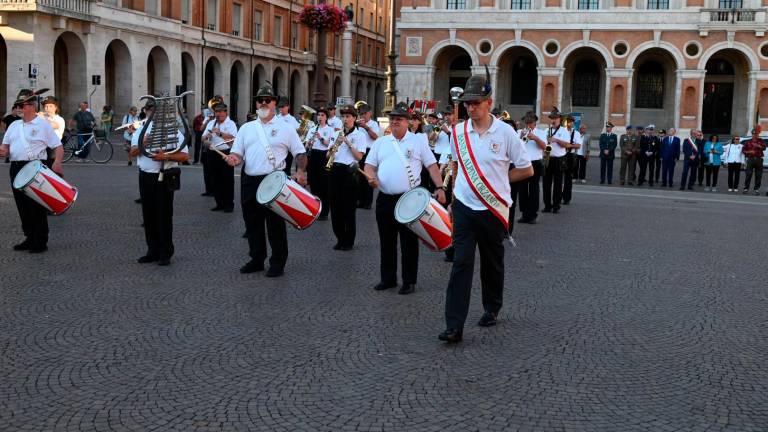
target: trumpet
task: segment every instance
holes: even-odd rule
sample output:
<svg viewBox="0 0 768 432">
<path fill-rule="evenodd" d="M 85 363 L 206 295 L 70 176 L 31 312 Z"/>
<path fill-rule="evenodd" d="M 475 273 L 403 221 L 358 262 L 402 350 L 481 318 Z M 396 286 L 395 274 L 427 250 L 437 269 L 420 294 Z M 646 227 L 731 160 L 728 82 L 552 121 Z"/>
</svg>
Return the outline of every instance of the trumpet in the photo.
<svg viewBox="0 0 768 432">
<path fill-rule="evenodd" d="M 508 111 L 504 110 L 499 117 L 499 120 L 505 121 L 510 119 L 511 117 L 511 116 Z"/>
<path fill-rule="evenodd" d="M 531 131 L 528 127 L 526 127 L 520 130 L 520 139 L 524 142 L 522 143 L 526 143 L 529 141 L 528 136 Z"/>
<path fill-rule="evenodd" d="M 138 129 L 143 125 L 146 120 L 136 120 L 136 121 L 124 124 L 114 129 L 113 130 L 113 131 L 117 131 L 128 128 L 129 127 L 133 127 L 134 129 Z"/>
<path fill-rule="evenodd" d="M 326 170 L 330 171 L 332 167 L 335 162 L 335 157 L 341 145 L 346 142 L 346 138 L 342 135 L 344 130 L 340 130 L 335 132 L 334 136 L 331 139 L 332 143 L 328 151 L 328 161 L 325 167 Z"/>
</svg>

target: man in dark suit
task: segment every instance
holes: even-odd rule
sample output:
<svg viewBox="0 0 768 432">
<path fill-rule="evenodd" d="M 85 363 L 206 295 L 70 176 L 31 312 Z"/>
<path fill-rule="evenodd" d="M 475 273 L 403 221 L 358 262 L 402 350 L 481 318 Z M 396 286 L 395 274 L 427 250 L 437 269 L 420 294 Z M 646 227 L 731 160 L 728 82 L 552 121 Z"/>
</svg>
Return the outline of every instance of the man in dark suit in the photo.
<svg viewBox="0 0 768 432">
<path fill-rule="evenodd" d="M 680 156 L 680 139 L 675 136 L 676 129 L 670 128 L 667 133 L 667 135 L 662 141 L 660 154 L 662 162 L 662 187 L 673 187 L 673 180 L 675 165 Z"/>
<path fill-rule="evenodd" d="M 699 162 L 699 156 L 702 149 L 699 142 L 701 134 L 699 130 L 695 129 L 691 131 L 691 138 L 686 138 L 683 142 L 684 166 L 680 186 L 680 190 L 684 190 L 687 184 L 687 190 L 693 190 L 693 185 L 696 178 L 697 169 Z M 690 177 L 688 177 L 689 171 L 690 173 Z"/>
<path fill-rule="evenodd" d="M 601 135 L 599 140 L 600 160 L 600 184 L 604 184 L 606 179 L 606 171 L 607 173 L 607 180 L 609 185 L 612 184 L 613 165 L 615 156 L 615 151 L 617 147 L 618 141 L 616 134 L 612 132 L 614 125 L 610 122 L 606 122 L 606 132 Z"/>
<path fill-rule="evenodd" d="M 656 155 L 659 151 L 660 144 L 658 136 L 656 136 L 654 125 L 649 125 L 646 129 L 646 133 L 641 137 L 640 150 L 640 172 L 638 182 L 638 186 L 642 186 L 646 178 L 646 172 L 648 175 L 648 184 L 652 187 L 654 183 L 654 172 Z"/>
</svg>

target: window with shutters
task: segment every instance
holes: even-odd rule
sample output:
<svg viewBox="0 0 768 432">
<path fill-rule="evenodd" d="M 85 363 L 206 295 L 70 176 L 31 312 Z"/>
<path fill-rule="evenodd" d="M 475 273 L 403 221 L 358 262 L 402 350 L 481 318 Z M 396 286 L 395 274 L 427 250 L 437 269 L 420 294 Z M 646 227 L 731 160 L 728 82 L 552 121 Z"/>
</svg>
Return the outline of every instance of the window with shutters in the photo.
<svg viewBox="0 0 768 432">
<path fill-rule="evenodd" d="M 283 46 L 283 37 L 282 16 L 275 16 L 274 21 L 274 25 L 273 44 L 277 46 Z"/>
<path fill-rule="evenodd" d="M 743 8 L 743 0 L 719 0 L 719 8 L 722 9 L 738 9 Z"/>
<path fill-rule="evenodd" d="M 207 5 L 208 7 L 206 12 L 207 16 L 207 29 L 213 31 L 217 29 L 218 4 L 218 0 L 207 0 Z"/>
<path fill-rule="evenodd" d="M 531 0 L 511 0 L 511 9 L 518 10 L 527 10 L 531 9 Z"/>
<path fill-rule="evenodd" d="M 233 5 L 232 16 L 232 35 L 237 36 L 241 36 L 242 24 L 242 5 L 234 3 Z"/>
<path fill-rule="evenodd" d="M 669 9 L 669 0 L 648 0 L 647 6 L 647 10 L 648 9 L 654 10 Z"/>
<path fill-rule="evenodd" d="M 578 9 L 585 10 L 595 10 L 599 8 L 599 0 L 578 0 Z"/>
<path fill-rule="evenodd" d="M 637 73 L 637 84 L 635 106 L 637 108 L 641 108 L 662 109 L 664 96 L 664 71 L 663 67 L 660 63 L 653 61 L 648 61 L 641 66 Z"/>
<path fill-rule="evenodd" d="M 467 5 L 467 0 L 447 0 L 447 9 L 451 10 L 455 10 L 466 9 Z"/>
<path fill-rule="evenodd" d="M 298 49 L 298 23 L 296 22 L 291 22 L 291 48 L 294 49 Z"/>
<path fill-rule="evenodd" d="M 253 39 L 259 41 L 263 41 L 263 22 L 262 24 L 263 15 L 260 10 L 254 10 L 254 20 Z"/>
</svg>

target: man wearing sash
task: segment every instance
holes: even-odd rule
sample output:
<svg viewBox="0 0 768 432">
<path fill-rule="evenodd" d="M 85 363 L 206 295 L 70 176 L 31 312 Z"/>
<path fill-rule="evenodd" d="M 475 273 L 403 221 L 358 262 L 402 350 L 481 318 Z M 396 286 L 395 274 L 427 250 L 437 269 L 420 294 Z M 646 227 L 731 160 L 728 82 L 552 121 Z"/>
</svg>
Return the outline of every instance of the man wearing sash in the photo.
<svg viewBox="0 0 768 432">
<path fill-rule="evenodd" d="M 13 188 L 13 182 L 17 174 L 26 164 L 36 160 L 46 163 L 48 158 L 47 149 L 53 149 L 54 159 L 50 169 L 62 176 L 62 168 L 63 148 L 59 139 L 51 125 L 42 117 L 37 115 L 37 96 L 30 90 L 24 89 L 20 91 L 14 106 L 21 106 L 22 118 L 9 124 L 0 147 L 0 157 L 9 157 L 11 162 L 10 171 L 11 187 L 15 203 L 20 217 L 25 240 L 13 246 L 13 250 L 34 253 L 40 253 L 46 251 L 49 232 L 46 209 L 19 190 Z"/>
<path fill-rule="evenodd" d="M 563 171 L 565 167 L 565 158 L 567 149 L 571 147 L 571 135 L 565 128 L 561 126 L 561 114 L 556 106 L 549 115 L 551 122 L 548 134 L 551 151 L 549 161 L 544 171 L 543 188 L 544 213 L 556 213 L 559 211 L 562 198 L 563 186 Z"/>
<path fill-rule="evenodd" d="M 380 253 L 381 281 L 373 289 L 384 290 L 397 286 L 397 243 L 399 234 L 402 257 L 402 286 L 398 294 L 409 294 L 415 291 L 418 269 L 418 238 L 408 227 L 397 222 L 394 212 L 396 204 L 404 193 L 419 185 L 422 166 L 429 171 L 431 179 L 437 186 L 436 195 L 439 202 L 445 204 L 445 192 L 435 158 L 426 141 L 408 131 L 408 121 L 409 115 L 406 104 L 400 103 L 389 114 L 392 134 L 383 136 L 375 141 L 366 159 L 365 171 L 368 182 L 372 188 L 379 188 L 376 204 L 376 217 L 380 242 Z"/>
<path fill-rule="evenodd" d="M 284 219 L 256 201 L 256 194 L 260 184 L 269 173 L 286 168 L 286 158 L 290 151 L 297 159 L 297 169 L 294 177 L 299 184 L 306 186 L 306 173 L 307 159 L 304 148 L 295 128 L 275 116 L 275 107 L 276 97 L 271 86 L 265 85 L 258 90 L 256 97 L 258 119 L 244 124 L 239 130 L 227 161 L 233 167 L 245 162 L 241 178 L 241 203 L 249 245 L 249 254 L 252 259 L 240 269 L 241 274 L 264 271 L 264 261 L 267 256 L 266 239 L 268 238 L 272 252 L 266 277 L 277 277 L 283 275 L 288 253 L 286 226 Z"/>
<path fill-rule="evenodd" d="M 453 221 L 453 241 L 455 256 L 447 289 L 445 310 L 446 330 L 439 335 L 439 339 L 451 343 L 461 342 L 469 307 L 474 269 L 475 249 L 480 249 L 482 296 L 484 313 L 478 324 L 485 327 L 494 325 L 502 305 L 504 270 L 504 243 L 509 225 L 510 182 L 518 182 L 532 176 L 534 172 L 523 143 L 513 128 L 492 116 L 490 110 L 492 106 L 490 78 L 476 75 L 468 80 L 465 91 L 460 99 L 467 109 L 470 120 L 457 124 L 452 138 L 454 158 L 458 167 L 452 206 Z"/>
</svg>

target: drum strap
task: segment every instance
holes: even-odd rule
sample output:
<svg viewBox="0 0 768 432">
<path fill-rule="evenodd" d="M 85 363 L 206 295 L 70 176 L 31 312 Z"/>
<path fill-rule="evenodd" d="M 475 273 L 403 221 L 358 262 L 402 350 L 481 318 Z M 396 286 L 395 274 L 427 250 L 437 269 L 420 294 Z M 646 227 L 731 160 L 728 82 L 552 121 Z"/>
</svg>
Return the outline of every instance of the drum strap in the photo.
<svg viewBox="0 0 768 432">
<path fill-rule="evenodd" d="M 32 154 L 30 146 L 25 134 L 24 127 L 24 119 L 20 119 L 20 128 L 19 139 L 23 144 L 29 161 L 36 160 L 34 155 Z M 41 158 L 39 153 L 37 159 L 45 159 L 45 155 Z"/>
<path fill-rule="evenodd" d="M 274 171 L 284 168 L 284 160 L 280 167 L 277 166 L 276 159 L 275 157 L 263 126 L 260 120 L 254 122 L 256 130 L 257 138 L 263 146 L 266 155 L 269 162 L 272 166 Z"/>
<path fill-rule="evenodd" d="M 411 164 L 407 160 L 404 155 L 398 141 L 395 137 L 391 135 L 391 142 L 395 150 L 395 152 L 403 165 L 406 171 L 408 177 L 410 189 L 412 189 L 418 185 L 417 181 L 414 176 L 411 168 Z"/>
</svg>

